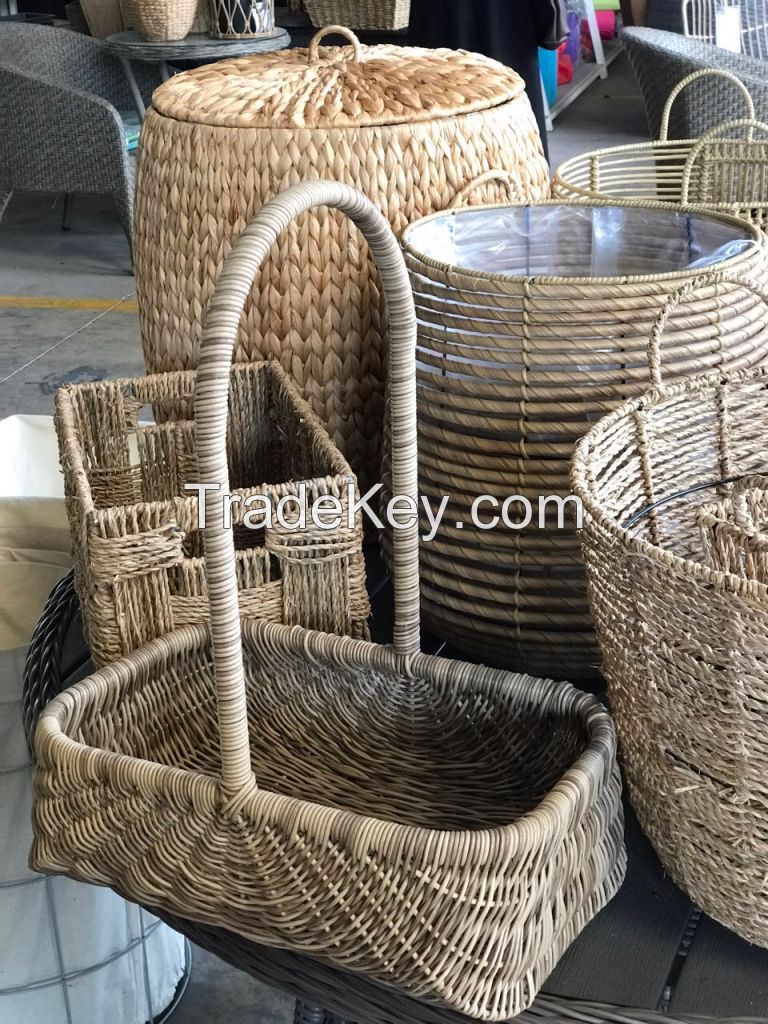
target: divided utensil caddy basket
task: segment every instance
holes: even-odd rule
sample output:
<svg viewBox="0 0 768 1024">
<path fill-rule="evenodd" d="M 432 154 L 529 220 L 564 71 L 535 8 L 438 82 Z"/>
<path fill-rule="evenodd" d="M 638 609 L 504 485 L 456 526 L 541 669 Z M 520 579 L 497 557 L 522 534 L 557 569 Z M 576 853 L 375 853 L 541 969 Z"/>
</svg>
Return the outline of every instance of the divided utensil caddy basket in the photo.
<svg viewBox="0 0 768 1024">
<path fill-rule="evenodd" d="M 575 448 L 572 486 L 584 505 L 583 545 L 592 607 L 631 799 L 641 824 L 671 876 L 704 911 L 751 942 L 768 947 L 768 788 L 768 640 L 768 581 L 764 571 L 766 495 L 768 484 L 768 369 L 712 376 L 658 388 L 629 402 L 598 423 Z"/>
<path fill-rule="evenodd" d="M 190 371 L 134 379 L 65 386 L 56 395 L 56 422 L 74 550 L 76 581 L 89 646 L 96 666 L 111 662 L 151 640 L 181 626 L 206 622 L 209 615 L 198 492 L 185 490 L 185 484 L 206 484 L 198 465 L 193 403 L 197 374 Z M 242 502 L 231 509 L 237 540 L 236 567 L 242 614 L 366 638 L 369 609 L 362 549 L 362 518 L 350 529 L 347 512 L 352 471 L 283 370 L 275 363 L 234 365 L 230 377 L 228 450 L 231 480 Z M 279 500 L 288 494 L 298 496 L 304 486 L 308 506 L 320 495 L 334 495 L 346 510 L 337 529 L 321 533 L 293 533 L 274 516 Z M 248 529 L 245 516 L 263 506 L 244 503 L 259 496 L 271 502 L 273 519 L 263 530 Z M 144 422 L 139 415 L 147 409 L 163 422 Z M 218 494 L 220 519 L 224 495 Z"/>
<path fill-rule="evenodd" d="M 176 76 L 156 90 L 144 123 L 138 160 L 134 243 L 139 314 L 147 372 L 153 373 L 194 368 L 198 360 L 202 313 L 210 299 L 225 255 L 246 224 L 270 197 L 299 181 L 328 178 L 359 188 L 386 214 L 396 234 L 418 217 L 446 208 L 466 183 L 493 168 L 506 172 L 506 184 L 491 179 L 473 195 L 473 202 L 541 198 L 549 194 L 549 172 L 522 79 L 512 70 L 477 54 L 361 44 L 346 28 L 320 31 L 309 48 L 219 62 Z M 261 268 L 242 317 L 234 357 L 237 361 L 276 358 L 296 382 L 359 477 L 362 492 L 378 481 L 384 404 L 386 321 L 380 282 L 366 245 L 355 228 L 335 211 L 312 210 L 289 227 Z M 333 32 L 346 36 L 346 46 L 328 47 L 322 41 Z"/>
<path fill-rule="evenodd" d="M 419 652 L 418 526 L 395 532 L 395 632 L 392 647 L 239 617 L 233 538 L 217 518 L 216 494 L 207 492 L 205 547 L 212 627 L 188 626 L 158 639 L 72 687 L 46 707 L 37 725 L 33 865 L 112 887 L 144 904 L 230 929 L 256 942 L 300 950 L 484 1020 L 504 1020 L 522 1011 L 579 930 L 618 889 L 626 867 L 613 723 L 596 698 L 559 684 L 425 655 Z M 392 472 L 396 493 L 416 497 L 415 311 L 401 251 L 384 217 L 359 192 L 334 182 L 293 188 L 266 206 L 238 240 L 226 262 L 207 316 L 194 401 L 200 473 L 229 489 L 225 439 L 229 369 L 242 304 L 272 244 L 296 216 L 319 204 L 343 211 L 362 229 L 380 270 L 390 317 L 389 404 L 394 438 Z"/>
<path fill-rule="evenodd" d="M 722 69 L 702 69 L 684 78 L 671 92 L 663 112 L 659 139 L 653 142 L 613 147 L 585 153 L 566 161 L 557 170 L 552 181 L 552 196 L 566 199 L 637 199 L 706 205 L 713 210 L 741 217 L 762 228 L 768 226 L 768 179 L 764 171 L 768 156 L 768 125 L 755 120 L 755 104 L 744 84 L 734 75 Z M 713 77 L 727 80 L 744 97 L 744 116 L 714 126 L 699 139 L 669 140 L 669 126 L 676 99 L 685 88 Z"/>
<path fill-rule="evenodd" d="M 570 500 L 569 469 L 573 446 L 591 422 L 658 379 L 673 380 L 721 367 L 736 369 L 758 365 L 768 357 L 768 310 L 762 289 L 749 283 L 766 275 L 766 261 L 759 230 L 741 220 L 696 209 L 674 211 L 662 204 L 628 203 L 612 206 L 584 201 L 458 210 L 431 216 L 409 227 L 402 236 L 419 319 L 417 360 L 420 488 L 435 510 L 447 494 L 451 500 L 437 535 L 421 548 L 422 613 L 432 631 L 483 662 L 569 680 L 596 677 L 600 659 L 591 623 L 575 521 L 576 503 Z M 476 517 L 472 520 L 472 505 L 485 495 Z M 500 519 L 508 498 L 507 512 L 511 528 Z M 431 527 L 422 514 L 425 535 Z"/>
</svg>

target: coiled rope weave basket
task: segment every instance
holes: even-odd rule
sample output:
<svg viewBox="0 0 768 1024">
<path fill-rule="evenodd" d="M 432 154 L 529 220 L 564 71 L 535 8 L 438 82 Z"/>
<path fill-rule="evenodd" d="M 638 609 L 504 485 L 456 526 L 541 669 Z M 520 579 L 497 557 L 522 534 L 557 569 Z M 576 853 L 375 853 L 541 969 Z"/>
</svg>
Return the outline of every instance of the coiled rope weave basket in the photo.
<svg viewBox="0 0 768 1024">
<path fill-rule="evenodd" d="M 421 552 L 422 612 L 432 631 L 483 662 L 558 678 L 593 678 L 598 674 L 599 654 L 592 629 L 572 501 L 561 516 L 556 500 L 540 505 L 540 498 L 568 499 L 570 460 L 575 442 L 591 422 L 653 381 L 656 374 L 670 380 L 720 367 L 737 369 L 757 365 L 768 356 L 768 310 L 761 286 L 744 285 L 737 277 L 760 279 L 767 265 L 757 229 L 743 222 L 698 211 L 675 212 L 661 204 L 593 205 L 586 202 L 462 210 L 434 216 L 409 227 L 403 237 L 419 318 L 417 364 L 421 492 L 436 510 L 445 494 L 451 499 L 439 531 Z M 531 521 L 525 529 L 485 527 L 513 495 L 530 501 Z M 525 523 L 525 508 L 516 500 L 508 510 L 511 523 Z M 477 523 L 470 518 L 473 501 L 485 494 L 497 503 L 484 502 Z M 423 534 L 431 529 L 422 515 Z"/>
<path fill-rule="evenodd" d="M 738 558 L 734 557 L 734 535 L 749 517 L 733 515 L 732 500 L 746 513 L 754 474 L 768 475 L 768 369 L 726 376 L 713 375 L 656 389 L 629 402 L 596 425 L 576 447 L 573 465 L 573 489 L 585 505 L 583 544 L 592 607 L 633 806 L 643 827 L 672 877 L 706 912 L 751 942 L 768 947 L 768 792 L 765 787 L 768 770 L 768 582 L 751 563 L 755 533 L 747 528 Z M 735 480 L 748 488 L 732 496 Z M 729 534 L 726 545 L 719 536 L 723 526 Z"/>
<path fill-rule="evenodd" d="M 138 159 L 135 228 L 136 279 L 145 362 L 149 373 L 196 367 L 204 313 L 229 248 L 259 208 L 278 191 L 305 180 L 331 178 L 359 188 L 384 212 L 396 233 L 420 216 L 446 208 L 466 183 L 492 168 L 507 171 L 506 185 L 490 179 L 474 195 L 473 202 L 541 198 L 549 193 L 549 173 L 522 80 L 515 72 L 482 56 L 451 51 L 362 45 L 347 29 L 326 29 L 308 48 L 221 62 L 175 77 L 157 89 L 143 127 Z M 239 329 L 235 360 L 276 358 L 296 382 L 357 474 L 363 491 L 378 481 L 384 404 L 386 325 L 381 285 L 367 247 L 354 226 L 335 211 L 313 210 L 295 221 L 276 244 L 252 288 Z M 341 47 L 320 46 L 323 37 L 337 30 L 351 42 Z"/>
<path fill-rule="evenodd" d="M 42 713 L 36 731 L 34 867 L 115 887 L 139 902 L 203 922 L 224 926 L 254 941 L 304 951 L 482 1019 L 502 1020 L 523 1010 L 576 934 L 616 891 L 626 870 L 613 723 L 595 698 L 558 684 L 424 655 L 419 650 L 418 527 L 396 532 L 394 648 L 239 617 L 231 531 L 223 530 L 215 493 L 206 494 L 206 563 L 210 598 L 212 647 L 205 627 L 189 627 L 163 637 L 70 688 Z M 415 313 L 402 254 L 385 218 L 358 192 L 337 183 L 316 183 L 291 189 L 266 207 L 237 241 L 209 309 L 196 390 L 196 420 L 202 478 L 227 484 L 225 439 L 229 365 L 241 305 L 270 246 L 295 216 L 319 204 L 344 210 L 363 230 L 382 274 L 391 322 L 390 403 L 394 436 L 393 482 L 398 494 L 416 497 Z"/>
<path fill-rule="evenodd" d="M 552 196 L 568 199 L 642 199 L 675 203 L 701 204 L 719 212 L 741 217 L 762 228 L 768 225 L 768 176 L 765 171 L 768 154 L 768 126 L 756 120 L 754 103 L 744 84 L 729 72 L 721 69 L 704 69 L 693 73 L 681 81 L 670 94 L 663 112 L 659 139 L 654 142 L 602 149 L 582 154 L 563 163 L 553 177 Z M 716 125 L 699 139 L 669 140 L 669 126 L 675 101 L 682 91 L 700 79 L 713 76 L 726 79 L 744 96 L 745 116 Z"/>
</svg>

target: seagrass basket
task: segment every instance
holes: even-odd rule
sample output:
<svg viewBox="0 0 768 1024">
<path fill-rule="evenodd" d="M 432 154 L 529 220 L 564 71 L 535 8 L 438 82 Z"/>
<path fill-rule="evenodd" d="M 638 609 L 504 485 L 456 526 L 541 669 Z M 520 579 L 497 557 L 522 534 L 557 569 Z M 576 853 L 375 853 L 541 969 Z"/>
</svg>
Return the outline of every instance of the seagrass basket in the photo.
<svg viewBox="0 0 768 1024">
<path fill-rule="evenodd" d="M 232 534 L 222 527 L 216 494 L 206 492 L 206 552 L 212 627 L 187 627 L 160 638 L 70 688 L 47 707 L 37 723 L 33 865 L 40 869 L 112 886 L 135 900 L 202 922 L 224 926 L 254 941 L 299 950 L 482 1019 L 501 1020 L 522 1011 L 579 930 L 618 889 L 626 866 L 613 723 L 596 698 L 559 684 L 425 655 L 419 652 L 418 527 L 414 518 L 396 533 L 394 647 L 253 620 L 240 620 Z M 398 494 L 416 499 L 415 312 L 401 252 L 385 218 L 359 193 L 336 182 L 297 186 L 269 204 L 243 233 L 228 258 L 207 318 L 195 399 L 200 473 L 228 489 L 225 441 L 229 364 L 241 307 L 261 262 L 293 217 L 319 203 L 345 211 L 364 232 L 381 274 L 391 319 L 390 406 L 394 434 L 393 482 Z"/>
<path fill-rule="evenodd" d="M 767 268 L 759 230 L 743 221 L 694 209 L 674 211 L 662 204 L 625 203 L 613 206 L 583 201 L 458 210 L 428 218 L 409 227 L 402 236 L 419 318 L 417 368 L 421 492 L 436 510 L 445 496 L 451 499 L 437 534 L 423 546 L 421 558 L 422 613 L 431 630 L 462 651 L 491 664 L 571 680 L 598 676 L 599 655 L 591 622 L 577 534 L 577 505 L 570 497 L 569 464 L 575 442 L 595 419 L 657 379 L 673 380 L 719 367 L 736 369 L 760 364 L 768 355 L 768 312 L 762 287 L 740 279 L 761 280 Z M 422 533 L 432 530 L 422 511 Z"/>
<path fill-rule="evenodd" d="M 198 6 L 197 0 L 136 0 L 133 8 L 139 31 L 144 38 L 151 41 L 173 41 L 185 38 L 191 31 L 196 19 Z"/>
<path fill-rule="evenodd" d="M 768 726 L 765 719 L 768 702 L 768 586 L 752 555 L 760 555 L 758 507 L 766 508 L 764 495 L 755 497 L 755 475 L 768 475 L 768 370 L 764 368 L 732 375 L 712 375 L 659 388 L 629 402 L 598 423 L 575 448 L 572 486 L 584 505 L 583 547 L 594 617 L 632 801 L 641 824 L 673 878 L 703 910 L 751 942 L 768 947 L 768 891 L 765 884 L 768 859 Z"/>
<path fill-rule="evenodd" d="M 411 0 L 306 0 L 305 6 L 313 25 L 320 27 L 335 24 L 358 30 L 398 31 L 409 28 Z"/>
<path fill-rule="evenodd" d="M 64 387 L 56 395 L 56 423 L 74 551 L 77 585 L 89 646 L 96 665 L 108 664 L 154 638 L 182 626 L 207 622 L 208 608 L 198 490 L 186 490 L 188 484 L 206 483 L 199 475 L 193 408 L 195 371 Z M 282 497 L 306 491 L 308 504 L 324 493 L 335 496 L 349 509 L 352 472 L 286 374 L 276 363 L 240 364 L 231 370 L 228 447 L 231 477 L 241 502 L 231 510 L 237 533 L 236 569 L 243 615 L 366 638 L 369 604 L 366 591 L 360 515 L 351 529 L 347 514 L 334 532 L 293 531 L 275 517 L 260 531 L 243 525 L 260 496 L 275 508 Z M 149 410 L 164 422 L 147 422 L 141 418 Z"/>
<path fill-rule="evenodd" d="M 149 373 L 195 368 L 202 328 L 200 314 L 210 300 L 226 252 L 253 215 L 274 193 L 303 180 L 330 178 L 359 188 L 382 209 L 397 234 L 419 216 L 446 208 L 468 181 L 493 168 L 507 171 L 505 183 L 490 179 L 472 197 L 473 202 L 541 198 L 549 193 L 549 173 L 522 79 L 513 71 L 482 56 L 453 51 L 362 45 L 347 29 L 325 29 L 308 47 L 222 62 L 179 75 L 157 89 L 143 126 L 138 162 L 134 243 L 138 301 L 145 362 Z M 367 247 L 354 227 L 335 211 L 313 210 L 290 226 L 267 259 L 252 290 L 241 321 L 235 360 L 276 358 L 297 383 L 356 472 L 363 492 L 378 481 L 383 417 L 386 322 L 381 286 Z M 327 34 L 340 31 L 350 45 L 320 46 Z"/>
<path fill-rule="evenodd" d="M 731 73 L 721 69 L 704 69 L 693 73 L 681 81 L 670 94 L 663 112 L 659 140 L 650 143 L 634 144 L 591 151 L 568 160 L 557 169 L 552 182 L 552 196 L 568 199 L 640 199 L 687 204 L 702 204 L 716 211 L 741 217 L 762 228 L 768 227 L 768 178 L 764 172 L 768 159 L 768 125 L 755 120 L 754 103 L 744 84 Z M 669 126 L 675 101 L 683 90 L 707 75 L 726 79 L 744 96 L 746 116 L 715 125 L 699 139 L 669 140 Z"/>
</svg>

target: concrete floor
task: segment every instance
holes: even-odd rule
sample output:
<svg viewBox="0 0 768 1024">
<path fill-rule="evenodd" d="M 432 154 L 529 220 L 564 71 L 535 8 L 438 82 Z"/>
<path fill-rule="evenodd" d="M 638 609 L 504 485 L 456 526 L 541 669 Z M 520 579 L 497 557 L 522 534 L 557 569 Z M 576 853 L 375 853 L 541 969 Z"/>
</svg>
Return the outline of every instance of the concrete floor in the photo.
<svg viewBox="0 0 768 1024">
<path fill-rule="evenodd" d="M 111 205 L 101 198 L 79 197 L 74 204 L 71 231 L 61 232 L 62 197 L 14 195 L 0 224 L 0 418 L 15 413 L 51 413 L 54 391 L 63 382 L 138 375 L 143 371 L 140 341 L 127 243 Z M 611 68 L 608 80 L 597 82 L 557 120 L 549 141 L 553 168 L 572 155 L 596 147 L 646 140 L 647 128 L 632 74 L 622 57 Z M 200 950 L 195 950 L 190 985 L 172 1020 L 178 1024 L 288 1024 L 292 1014 L 292 1000 L 261 985 Z"/>
</svg>

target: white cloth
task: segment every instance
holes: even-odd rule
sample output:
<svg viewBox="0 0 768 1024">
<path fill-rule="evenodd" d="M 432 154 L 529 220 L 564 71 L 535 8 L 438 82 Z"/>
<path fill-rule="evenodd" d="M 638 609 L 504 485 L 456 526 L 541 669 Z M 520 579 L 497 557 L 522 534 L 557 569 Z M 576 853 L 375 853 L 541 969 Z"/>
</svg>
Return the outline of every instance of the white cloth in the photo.
<svg viewBox="0 0 768 1024">
<path fill-rule="evenodd" d="M 70 566 L 70 544 L 51 417 L 13 417 L 0 423 L 0 1022 L 26 1024 L 143 1024 L 169 1005 L 186 967 L 184 938 L 106 888 L 85 885 L 62 878 L 47 878 L 30 871 L 27 861 L 31 840 L 31 770 L 22 727 L 20 704 L 25 650 L 50 590 Z"/>
</svg>

